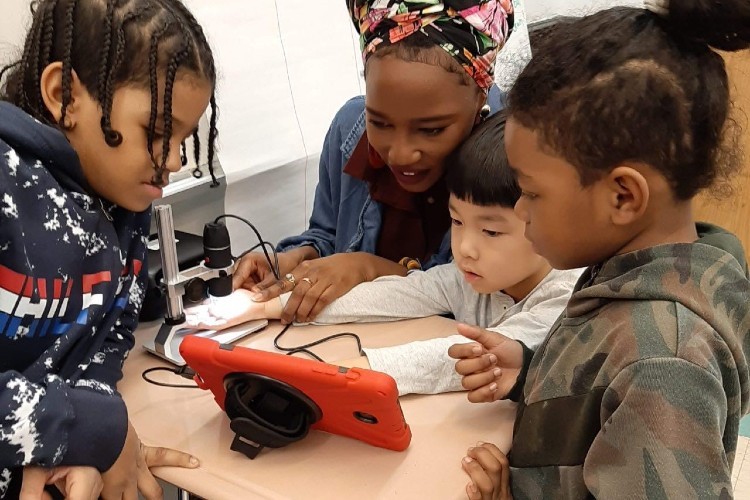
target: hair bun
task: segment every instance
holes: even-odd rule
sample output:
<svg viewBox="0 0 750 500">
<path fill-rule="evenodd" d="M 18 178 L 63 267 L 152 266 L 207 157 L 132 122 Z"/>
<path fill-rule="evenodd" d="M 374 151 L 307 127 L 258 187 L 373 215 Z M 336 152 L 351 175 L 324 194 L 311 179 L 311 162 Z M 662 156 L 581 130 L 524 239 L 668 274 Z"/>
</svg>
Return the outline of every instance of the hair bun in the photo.
<svg viewBox="0 0 750 500">
<path fill-rule="evenodd" d="M 750 0 L 647 0 L 646 4 L 649 9 L 656 12 L 650 4 L 657 6 L 665 6 L 668 13 L 665 18 L 684 37 L 705 43 L 717 49 L 729 51 L 736 51 L 750 48 Z"/>
</svg>

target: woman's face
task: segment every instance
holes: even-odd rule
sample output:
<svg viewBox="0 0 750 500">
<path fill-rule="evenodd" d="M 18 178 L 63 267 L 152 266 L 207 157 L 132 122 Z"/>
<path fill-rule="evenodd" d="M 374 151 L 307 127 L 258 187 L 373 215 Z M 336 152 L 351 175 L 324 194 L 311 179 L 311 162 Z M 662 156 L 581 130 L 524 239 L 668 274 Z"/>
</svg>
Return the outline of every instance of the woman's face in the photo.
<svg viewBox="0 0 750 500">
<path fill-rule="evenodd" d="M 467 137 L 476 122 L 478 114 L 485 101 L 485 95 L 474 85 L 464 85 L 460 76 L 435 65 L 405 61 L 393 56 L 369 59 L 367 66 L 366 91 L 366 124 L 368 141 L 389 167 L 400 185 L 409 192 L 424 192 L 436 183 L 443 175 L 445 158 Z"/>
</svg>

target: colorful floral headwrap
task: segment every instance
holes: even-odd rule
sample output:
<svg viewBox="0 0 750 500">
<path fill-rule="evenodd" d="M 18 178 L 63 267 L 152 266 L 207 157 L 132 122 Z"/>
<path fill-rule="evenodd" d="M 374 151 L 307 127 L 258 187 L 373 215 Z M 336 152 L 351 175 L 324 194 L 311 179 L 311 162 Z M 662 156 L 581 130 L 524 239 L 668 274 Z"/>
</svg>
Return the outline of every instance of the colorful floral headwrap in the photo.
<svg viewBox="0 0 750 500">
<path fill-rule="evenodd" d="M 453 57 L 476 82 L 480 88 L 486 92 L 494 82 L 494 67 L 496 56 L 510 35 L 514 19 L 512 0 L 346 0 L 351 16 L 359 33 L 363 57 L 365 61 L 380 47 L 394 44 L 416 33 L 427 37 Z"/>
</svg>

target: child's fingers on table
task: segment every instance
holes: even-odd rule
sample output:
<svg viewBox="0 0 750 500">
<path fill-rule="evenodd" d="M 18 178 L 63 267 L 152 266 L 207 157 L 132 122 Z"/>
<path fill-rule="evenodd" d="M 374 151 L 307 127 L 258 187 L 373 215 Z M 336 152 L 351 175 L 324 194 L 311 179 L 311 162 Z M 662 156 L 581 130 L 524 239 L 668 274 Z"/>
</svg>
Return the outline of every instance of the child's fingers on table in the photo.
<svg viewBox="0 0 750 500">
<path fill-rule="evenodd" d="M 71 500 L 94 500 L 98 499 L 103 488 L 103 484 L 100 473 L 94 467 L 78 467 L 74 470 L 71 470 L 71 474 L 57 482 L 56 486 L 60 492 L 64 493 L 66 499 Z"/>
<path fill-rule="evenodd" d="M 148 468 L 160 466 L 167 466 L 189 468 L 195 468 L 199 466 L 199 462 L 197 458 L 187 453 L 169 448 L 144 445 L 142 443 L 141 450 L 144 463 Z"/>
<path fill-rule="evenodd" d="M 470 456 L 466 456 L 462 461 L 462 466 L 464 470 L 469 476 L 478 493 L 472 498 L 490 498 L 494 487 L 493 482 L 487 471 L 485 471 L 481 464 Z M 468 486 L 466 490 L 470 490 Z"/>
<path fill-rule="evenodd" d="M 466 488 L 467 498 L 470 500 L 482 500 L 482 496 L 481 494 L 474 483 L 472 482 L 471 482 L 467 484 Z"/>
<path fill-rule="evenodd" d="M 500 457 L 494 453 L 483 443 L 470 449 L 467 454 L 471 458 L 478 462 L 487 473 L 495 485 L 499 485 L 502 469 L 508 467 L 507 461 L 504 457 Z"/>
<path fill-rule="evenodd" d="M 44 490 L 49 474 L 48 470 L 40 467 L 28 466 L 23 469 L 22 485 L 19 496 L 19 500 L 39 500 L 43 498 Z"/>
<path fill-rule="evenodd" d="M 139 466 L 137 483 L 139 492 L 145 500 L 159 500 L 163 498 L 163 491 L 158 482 L 148 468 Z"/>
<path fill-rule="evenodd" d="M 494 492 L 500 495 L 499 499 L 508 499 L 512 498 L 510 487 L 510 470 L 509 461 L 506 455 L 496 446 L 490 443 L 478 442 L 476 447 L 469 450 L 468 455 L 476 460 L 488 474 L 492 480 L 494 485 Z"/>
</svg>

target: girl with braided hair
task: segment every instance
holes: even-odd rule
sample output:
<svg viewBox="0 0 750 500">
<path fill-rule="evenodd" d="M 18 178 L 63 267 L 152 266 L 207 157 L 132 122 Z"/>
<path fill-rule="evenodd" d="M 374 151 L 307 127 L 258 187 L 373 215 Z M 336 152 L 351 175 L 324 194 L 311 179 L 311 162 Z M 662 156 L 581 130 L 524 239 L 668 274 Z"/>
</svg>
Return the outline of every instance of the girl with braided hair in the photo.
<svg viewBox="0 0 750 500">
<path fill-rule="evenodd" d="M 20 59 L 1 71 L 0 104 L 0 409 L 0 497 L 43 498 L 46 489 L 56 488 L 68 498 L 137 498 L 138 490 L 147 498 L 160 498 L 162 493 L 147 467 L 157 465 L 197 466 L 196 459 L 174 450 L 160 450 L 140 445 L 116 386 L 122 375 L 122 364 L 134 342 L 133 334 L 144 295 L 146 246 L 152 202 L 161 196 L 170 172 L 181 168 L 181 144 L 197 131 L 199 119 L 210 105 L 209 165 L 213 159 L 216 124 L 215 88 L 216 74 L 212 52 L 197 21 L 179 0 L 43 0 L 33 3 L 33 18 Z"/>
<path fill-rule="evenodd" d="M 448 193 L 444 180 L 445 160 L 483 118 L 503 107 L 500 91 L 493 83 L 495 59 L 513 28 L 514 12 L 511 0 L 446 0 L 442 2 L 390 0 L 347 0 L 346 4 L 360 36 L 365 69 L 366 95 L 348 100 L 334 118 L 322 147 L 316 195 L 308 229 L 299 235 L 282 240 L 278 247 L 280 277 L 278 281 L 260 252 L 245 255 L 234 275 L 234 285 L 255 291 L 258 301 L 268 301 L 286 291 L 293 291 L 281 317 L 283 322 L 312 320 L 331 302 L 358 284 L 382 276 L 406 274 L 409 269 L 428 268 L 450 261 Z"/>
</svg>

